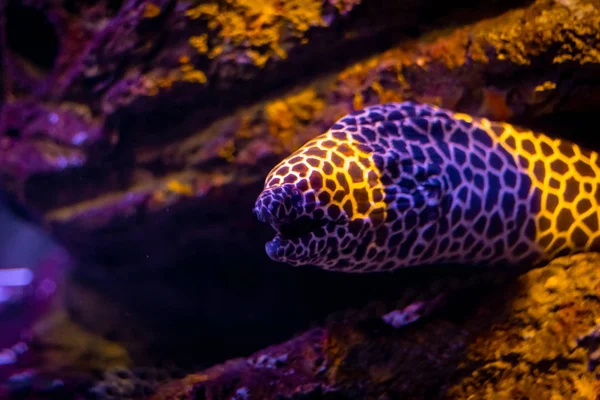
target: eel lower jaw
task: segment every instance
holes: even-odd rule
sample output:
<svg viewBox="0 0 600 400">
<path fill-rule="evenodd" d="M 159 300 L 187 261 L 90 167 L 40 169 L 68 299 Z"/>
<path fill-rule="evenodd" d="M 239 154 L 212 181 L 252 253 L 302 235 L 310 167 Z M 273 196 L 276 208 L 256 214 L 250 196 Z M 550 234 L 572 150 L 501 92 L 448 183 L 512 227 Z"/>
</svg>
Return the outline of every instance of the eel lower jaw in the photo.
<svg viewBox="0 0 600 400">
<path fill-rule="evenodd" d="M 276 234 L 276 236 L 270 241 L 265 244 L 265 250 L 269 258 L 275 261 L 280 261 L 283 257 L 285 253 L 285 248 L 289 241 L 282 238 L 280 234 Z"/>
<path fill-rule="evenodd" d="M 294 258 L 297 254 L 289 254 L 289 248 L 295 249 L 300 245 L 313 237 L 325 237 L 331 225 L 336 225 L 344 223 L 344 218 L 335 221 L 327 219 L 322 219 L 316 220 L 305 216 L 289 223 L 274 223 L 270 224 L 277 233 L 273 239 L 265 244 L 265 249 L 267 254 L 272 260 L 276 261 L 289 260 Z"/>
</svg>

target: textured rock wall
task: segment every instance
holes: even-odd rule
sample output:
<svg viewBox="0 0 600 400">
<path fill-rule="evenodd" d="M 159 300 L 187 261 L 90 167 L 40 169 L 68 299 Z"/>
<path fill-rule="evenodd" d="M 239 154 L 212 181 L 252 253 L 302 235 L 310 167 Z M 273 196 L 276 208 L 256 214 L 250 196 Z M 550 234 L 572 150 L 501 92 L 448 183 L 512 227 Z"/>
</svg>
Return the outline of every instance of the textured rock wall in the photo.
<svg viewBox="0 0 600 400">
<path fill-rule="evenodd" d="M 171 222 L 162 220 L 166 210 L 197 216 L 205 227 L 211 218 L 222 226 L 241 223 L 249 213 L 231 214 L 249 205 L 262 179 L 272 164 L 350 110 L 377 102 L 414 99 L 493 118 L 528 123 L 541 116 L 563 112 L 590 111 L 598 99 L 598 11 L 593 2 L 556 2 L 547 0 L 485 19 L 465 3 L 466 12 L 435 7 L 439 14 L 431 16 L 433 3 L 386 3 L 390 10 L 373 3 L 308 1 L 305 5 L 277 7 L 253 1 L 213 3 L 196 6 L 175 2 L 156 3 L 127 1 L 117 8 L 117 3 L 73 6 L 69 8 L 36 2 L 27 7 L 8 2 L 6 15 L 18 15 L 25 9 L 55 27 L 57 51 L 49 69 L 23 62 L 17 51 L 5 51 L 6 102 L 0 115 L 2 138 L 0 161 L 4 187 L 42 217 L 54 234 L 85 259 L 105 258 L 143 263 L 147 250 L 124 249 L 105 236 L 137 241 L 142 230 L 151 247 L 163 240 L 145 228 Z M 154 260 L 159 265 L 189 247 L 186 237 L 193 234 L 177 225 L 182 240 Z M 418 39 L 411 39 L 422 21 L 459 27 L 428 32 Z M 377 51 L 398 42 L 391 50 L 375 55 Z M 459 26 L 468 17 L 480 21 Z M 371 57 L 352 65 L 352 58 Z M 283 91 L 284 84 L 292 84 L 297 87 Z M 228 230 L 219 239 L 230 240 Z M 7 29 L 9 39 L 17 28 Z M 318 72 L 322 77 L 311 81 Z"/>
<path fill-rule="evenodd" d="M 55 2 L 14 0 L 1 2 L 0 186 L 79 259 L 67 300 L 70 315 L 87 329 L 124 343 L 136 363 L 173 359 L 200 367 L 246 354 L 305 330 L 333 311 L 366 304 L 381 295 L 393 298 L 412 280 L 410 271 L 395 277 L 349 277 L 270 263 L 262 247 L 272 232 L 255 221 L 250 210 L 267 171 L 279 159 L 353 109 L 380 102 L 415 99 L 474 114 L 522 123 L 600 147 L 588 128 L 596 123 L 591 112 L 600 99 L 600 5 L 594 1 L 577 0 L 421 2 L 329 1 L 270 1 L 236 0 L 208 2 L 158 1 Z M 415 374 L 411 388 L 392 388 L 392 393 L 418 393 L 426 377 Z M 356 375 L 344 368 L 322 384 L 350 382 Z M 466 386 L 452 386 L 447 393 L 482 390 L 484 385 L 475 378 Z M 374 370 L 383 373 L 372 384 L 402 381 L 374 362 Z M 324 332 L 341 332 L 343 344 L 362 339 L 351 327 Z M 447 382 L 449 363 L 433 368 L 435 382 Z M 309 373 L 305 387 L 320 390 L 321 384 Z M 481 339 L 468 336 L 462 346 Z"/>
</svg>

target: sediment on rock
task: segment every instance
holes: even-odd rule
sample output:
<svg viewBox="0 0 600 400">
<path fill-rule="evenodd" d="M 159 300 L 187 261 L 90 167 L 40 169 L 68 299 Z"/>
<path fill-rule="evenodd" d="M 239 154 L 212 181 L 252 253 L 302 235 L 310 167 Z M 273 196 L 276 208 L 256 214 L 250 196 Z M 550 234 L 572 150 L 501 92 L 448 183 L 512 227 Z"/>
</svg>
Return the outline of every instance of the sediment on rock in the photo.
<svg viewBox="0 0 600 400">
<path fill-rule="evenodd" d="M 570 398 L 593 399 L 600 395 L 600 384 L 595 376 L 599 373 L 597 358 L 599 320 L 600 256 L 596 254 L 583 254 L 558 259 L 545 267 L 533 270 L 506 286 L 498 287 L 486 294 L 479 292 L 477 306 L 467 307 L 459 302 L 451 316 L 441 314 L 431 320 L 397 330 L 375 323 L 366 325 L 349 321 L 309 331 L 285 343 L 267 348 L 245 359 L 234 360 L 188 376 L 160 387 L 154 396 L 154 400 L 203 398 L 207 399 L 238 398 L 285 399 L 360 399 L 427 398 L 434 399 L 495 398 Z M 463 293 L 463 300 L 474 300 Z"/>
</svg>

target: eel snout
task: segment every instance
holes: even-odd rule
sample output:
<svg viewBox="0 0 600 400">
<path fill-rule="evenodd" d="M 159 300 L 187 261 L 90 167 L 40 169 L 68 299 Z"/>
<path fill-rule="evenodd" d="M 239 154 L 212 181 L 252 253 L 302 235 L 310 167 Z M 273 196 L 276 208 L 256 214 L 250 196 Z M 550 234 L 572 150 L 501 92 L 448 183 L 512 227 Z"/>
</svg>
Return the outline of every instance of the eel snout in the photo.
<svg viewBox="0 0 600 400">
<path fill-rule="evenodd" d="M 340 221 L 333 221 L 326 216 L 322 209 L 319 209 L 314 197 L 307 199 L 301 190 L 290 184 L 283 185 L 265 188 L 258 198 L 253 211 L 260 221 L 270 225 L 276 232 L 275 237 L 266 244 L 266 252 L 272 260 L 292 262 L 299 256 L 310 253 L 308 243 L 316 238 L 324 238 Z"/>
<path fill-rule="evenodd" d="M 272 187 L 264 189 L 256 200 L 255 206 L 253 211 L 260 221 L 275 227 L 284 223 L 289 223 L 297 219 L 301 212 L 303 196 L 301 191 L 292 185 L 287 184 L 285 185 Z"/>
</svg>

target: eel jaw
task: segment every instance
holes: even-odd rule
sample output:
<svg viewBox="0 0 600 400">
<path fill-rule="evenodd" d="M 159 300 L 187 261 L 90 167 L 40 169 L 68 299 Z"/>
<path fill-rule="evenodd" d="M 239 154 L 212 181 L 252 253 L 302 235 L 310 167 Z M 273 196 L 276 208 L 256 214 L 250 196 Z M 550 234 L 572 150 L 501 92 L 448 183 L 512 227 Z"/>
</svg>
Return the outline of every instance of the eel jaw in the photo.
<svg viewBox="0 0 600 400">
<path fill-rule="evenodd" d="M 283 256 L 285 252 L 279 250 L 284 248 L 284 245 L 282 243 L 282 238 L 277 234 L 273 239 L 265 244 L 265 250 L 269 258 L 274 261 L 279 261 Z"/>
<path fill-rule="evenodd" d="M 293 185 L 287 184 L 280 186 L 266 188 L 258 197 L 253 210 L 259 221 L 270 225 L 276 232 L 275 238 L 265 244 L 265 251 L 270 258 L 275 261 L 288 263 L 294 265 L 309 264 L 311 260 L 315 260 L 328 251 L 324 243 L 314 243 L 323 242 L 335 231 L 335 225 L 344 224 L 348 219 L 344 212 L 335 219 L 331 219 L 320 205 L 311 199 L 308 203 L 303 193 Z"/>
<path fill-rule="evenodd" d="M 335 222 L 327 219 L 321 219 L 317 220 L 307 216 L 302 216 L 295 220 L 284 223 L 280 223 L 269 218 L 271 227 L 277 232 L 273 239 L 265 244 L 265 251 L 270 258 L 275 261 L 283 261 L 292 263 L 297 260 L 298 254 L 294 251 L 299 247 L 306 247 L 301 253 L 306 254 L 308 251 L 308 247 L 303 245 L 312 239 L 318 237 L 324 237 L 327 233 L 327 226 L 331 224 L 335 224 Z"/>
</svg>

